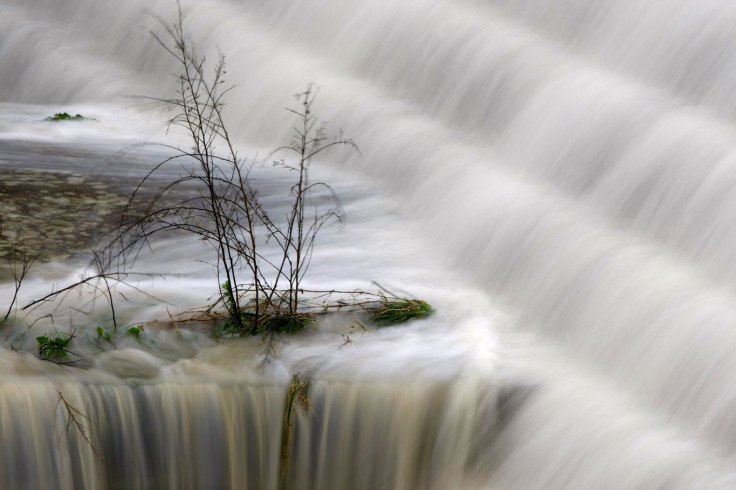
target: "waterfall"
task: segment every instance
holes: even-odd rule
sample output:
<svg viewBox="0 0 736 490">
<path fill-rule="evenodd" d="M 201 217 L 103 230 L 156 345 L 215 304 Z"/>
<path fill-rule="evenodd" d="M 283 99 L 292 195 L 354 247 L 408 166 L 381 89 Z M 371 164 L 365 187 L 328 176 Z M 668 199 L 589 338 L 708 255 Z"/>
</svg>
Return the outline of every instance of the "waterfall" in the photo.
<svg viewBox="0 0 736 490">
<path fill-rule="evenodd" d="M 358 143 L 361 155 L 335 154 L 314 165 L 318 176 L 330 181 L 344 200 L 349 219 L 344 230 L 327 229 L 316 248 L 312 285 L 357 288 L 374 279 L 430 299 L 438 315 L 405 328 L 358 333 L 327 320 L 320 330 L 284 343 L 272 365 L 260 365 L 261 346 L 255 340 L 233 350 L 182 326 L 186 342 L 167 332 L 146 332 L 144 346 L 129 337 L 118 341 L 125 367 L 150 361 L 151 373 L 127 377 L 93 335 L 80 348 L 87 370 L 61 369 L 10 349 L 31 350 L 40 327 L 3 336 L 0 390 L 0 488 L 277 488 L 283 412 L 290 375 L 300 372 L 312 378 L 311 406 L 294 417 L 287 488 L 692 489 L 736 487 L 736 330 L 736 132 L 736 6 L 729 1 L 661 0 L 426 0 L 346 2 L 335 0 L 182 0 L 189 35 L 201 54 L 213 60 L 220 49 L 227 59 L 227 118 L 237 143 L 250 154 L 266 154 L 290 139 L 292 96 L 313 81 L 319 87 L 315 113 Z M 143 174 L 163 156 L 152 149 L 108 166 L 109 156 L 138 141 L 182 141 L 162 130 L 167 114 L 138 96 L 165 97 L 175 89 L 175 63 L 150 34 L 175 18 L 173 1 L 0 0 L 0 165 L 5 169 L 54 171 L 117 182 Z M 183 277 L 150 284 L 154 292 L 184 310 L 201 304 L 218 289 L 198 243 L 168 241 L 160 254 L 140 259 L 147 270 L 164 268 Z M 48 264 L 27 282 L 24 299 L 48 290 L 49 283 L 78 275 L 78 261 Z M 98 118 L 97 125 L 50 126 L 41 119 L 59 109 Z M 166 316 L 168 307 L 144 301 L 120 308 L 133 322 Z M 76 430 L 64 431 L 68 417 L 59 394 L 88 418 L 91 445 Z M 0 307 L 13 285 L 0 283 Z"/>
<path fill-rule="evenodd" d="M 286 389 L 282 386 L 196 381 L 130 385 L 124 384 L 63 382 L 55 384 L 44 378 L 4 382 L 1 389 L 3 448 L 10 448 L 0 464 L 0 488 L 163 488 L 196 489 L 245 488 L 262 489 L 279 488 L 280 441 Z M 318 382 L 310 389 L 309 406 L 298 411 L 293 427 L 288 488 L 439 488 L 470 484 L 487 478 L 488 469 L 482 463 L 493 432 L 493 402 L 488 384 L 462 380 L 456 383 L 416 383 L 412 386 L 388 382 Z M 70 422 L 73 414 L 83 429 Z"/>
</svg>

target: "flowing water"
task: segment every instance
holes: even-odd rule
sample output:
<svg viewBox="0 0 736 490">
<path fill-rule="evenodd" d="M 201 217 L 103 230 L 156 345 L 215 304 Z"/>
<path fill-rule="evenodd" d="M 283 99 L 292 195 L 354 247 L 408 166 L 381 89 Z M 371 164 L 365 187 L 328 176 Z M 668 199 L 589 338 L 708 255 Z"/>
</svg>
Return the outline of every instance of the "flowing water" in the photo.
<svg viewBox="0 0 736 490">
<path fill-rule="evenodd" d="M 182 0 L 189 35 L 202 54 L 214 59 L 219 49 L 227 55 L 227 79 L 234 84 L 225 115 L 243 156 L 263 155 L 290 139 L 292 96 L 314 81 L 319 87 L 315 113 L 360 144 L 361 154 L 336 152 L 315 163 L 315 177 L 330 182 L 344 201 L 347 224 L 323 230 L 307 281 L 311 288 L 370 288 L 370 280 L 432 302 L 437 314 L 404 327 L 362 331 L 349 316 L 326 319 L 316 328 L 278 344 L 276 357 L 263 364 L 261 340 L 218 342 L 186 322 L 173 329 L 147 327 L 138 339 L 121 334 L 112 349 L 92 329 L 110 323 L 105 308 L 94 309 L 86 296 L 68 296 L 63 308 L 39 310 L 25 320 L 35 324 L 3 333 L 0 367 L 0 488 L 278 488 L 284 399 L 292 373 L 312 378 L 309 409 L 299 410 L 292 427 L 287 488 L 325 489 L 736 489 L 736 132 L 736 6 L 729 1 L 661 0 L 423 0 L 352 2 L 333 0 Z M 135 182 L 168 154 L 144 141 L 187 145 L 178 132 L 165 132 L 166 111 L 134 96 L 168 97 L 175 88 L 175 63 L 148 33 L 175 19 L 174 1 L 0 0 L 0 159 L 5 220 L 27 219 L 14 238 L 38 242 L 45 255 L 21 289 L 21 304 L 77 279 L 87 259 L 79 253 L 103 236 Z M 204 305 L 218 289 L 208 248 L 195 240 L 172 236 L 157 243 L 135 266 L 157 277 L 135 283 L 157 299 L 131 291 L 117 304 L 124 325 L 167 319 L 169 314 Z M 35 335 L 76 328 L 81 370 L 35 359 Z M 262 164 L 257 177 L 263 196 L 282 179 L 277 170 Z M 59 111 L 83 114 L 97 121 L 47 123 L 42 118 Z M 0 284 L 1 307 L 13 293 L 12 282 Z M 74 412 L 87 432 L 66 427 Z"/>
</svg>

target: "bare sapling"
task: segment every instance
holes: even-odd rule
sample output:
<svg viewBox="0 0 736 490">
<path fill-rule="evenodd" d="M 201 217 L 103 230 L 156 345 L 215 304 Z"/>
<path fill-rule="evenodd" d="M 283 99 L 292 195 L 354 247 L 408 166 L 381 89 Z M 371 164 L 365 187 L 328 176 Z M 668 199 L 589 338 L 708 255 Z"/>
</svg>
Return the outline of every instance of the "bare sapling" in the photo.
<svg viewBox="0 0 736 490">
<path fill-rule="evenodd" d="M 291 143 L 272 153 L 289 153 L 275 164 L 296 175 L 290 190 L 291 203 L 285 221 L 272 219 L 258 198 L 251 176 L 255 162 L 242 159 L 238 156 L 223 116 L 224 97 L 230 90 L 224 80 L 226 61 L 222 53 L 211 67 L 207 63 L 206 58 L 197 54 L 188 39 L 184 27 L 184 16 L 180 7 L 176 22 L 170 25 L 159 19 L 167 37 L 152 34 L 158 42 L 179 64 L 176 97 L 154 99 L 172 108 L 174 113 L 169 123 L 184 129 L 190 147 L 170 147 L 176 154 L 153 168 L 141 182 L 131 198 L 116 242 L 123 265 L 129 265 L 152 235 L 166 231 L 177 230 L 192 234 L 213 245 L 217 255 L 215 267 L 220 288 L 217 300 L 226 310 L 228 332 L 254 334 L 266 331 L 293 331 L 302 328 L 310 320 L 298 310 L 301 285 L 309 266 L 318 232 L 329 220 L 343 221 L 343 211 L 336 193 L 328 184 L 310 180 L 310 168 L 313 158 L 332 147 L 342 145 L 357 149 L 354 141 L 341 137 L 329 138 L 324 125 L 313 116 L 312 108 L 316 92 L 311 84 L 298 97 L 300 108 L 288 110 L 298 118 Z M 143 214 L 136 199 L 139 191 L 167 164 L 177 160 L 194 161 L 190 169 L 168 184 L 145 205 Z M 311 202 L 312 193 L 318 190 L 329 194 L 334 205 L 321 214 Z M 280 250 L 277 260 L 267 259 L 259 249 L 270 241 Z M 306 216 L 313 206 L 314 217 Z"/>
<path fill-rule="evenodd" d="M 310 167 L 314 157 L 334 146 L 347 146 L 359 152 L 357 145 L 350 139 L 343 138 L 341 134 L 334 138 L 329 138 L 326 131 L 326 124 L 318 121 L 314 115 L 312 108 L 316 93 L 313 85 L 309 84 L 304 92 L 296 95 L 301 107 L 297 109 L 287 109 L 299 118 L 290 145 L 277 149 L 273 154 L 284 152 L 294 157 L 294 161 L 287 159 L 277 160 L 275 164 L 298 175 L 291 189 L 293 201 L 284 226 L 275 228 L 277 241 L 282 251 L 282 256 L 273 293 L 278 292 L 278 281 L 283 278 L 289 284 L 285 291 L 285 297 L 280 298 L 288 315 L 292 318 L 299 313 L 299 294 L 304 294 L 301 285 L 310 264 L 317 234 L 324 225 L 331 220 L 342 222 L 344 218 L 344 211 L 338 196 L 329 184 L 322 182 L 312 182 L 310 178 Z M 332 207 L 323 212 L 318 211 L 315 205 L 315 214 L 310 220 L 306 213 L 312 194 L 316 190 L 327 192 L 332 202 Z"/>
</svg>

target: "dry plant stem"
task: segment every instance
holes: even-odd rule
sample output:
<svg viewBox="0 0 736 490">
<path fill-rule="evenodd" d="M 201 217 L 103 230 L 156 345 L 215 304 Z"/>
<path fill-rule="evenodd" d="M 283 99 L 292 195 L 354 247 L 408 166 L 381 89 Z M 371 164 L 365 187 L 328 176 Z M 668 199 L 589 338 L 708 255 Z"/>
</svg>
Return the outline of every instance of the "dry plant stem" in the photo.
<svg viewBox="0 0 736 490">
<path fill-rule="evenodd" d="M 16 245 L 12 247 L 12 251 L 9 258 L 11 273 L 13 277 L 14 285 L 14 289 L 11 301 L 5 314 L 0 320 L 0 324 L 6 322 L 12 313 L 18 299 L 18 296 L 24 280 L 30 271 L 33 261 L 29 255 L 18 246 L 16 241 Z M 0 241 L 3 241 L 3 219 L 0 215 Z"/>
<path fill-rule="evenodd" d="M 80 435 L 84 440 L 98 459 L 102 459 L 100 454 L 92 442 L 90 437 L 89 428 L 84 421 L 88 424 L 92 424 L 91 419 L 86 415 L 69 403 L 63 396 L 61 392 L 58 392 L 59 397 L 59 401 L 57 405 L 62 407 L 66 414 L 67 422 L 64 430 L 68 434 L 71 429 L 75 428 Z"/>
<path fill-rule="evenodd" d="M 159 301 L 163 301 L 156 297 L 147 293 L 126 280 L 129 276 L 155 277 L 159 274 L 128 272 L 119 272 L 117 273 L 111 273 L 97 274 L 83 278 L 79 281 L 70 285 L 50 293 L 42 297 L 32 301 L 21 308 L 23 310 L 32 309 L 44 303 L 50 302 L 61 298 L 62 300 L 69 293 L 78 288 L 85 285 L 89 285 L 94 288 L 100 290 L 99 286 L 96 285 L 95 282 L 103 281 L 109 284 L 109 281 L 113 281 L 117 284 L 121 284 L 125 286 L 147 295 L 150 298 Z"/>
<path fill-rule="evenodd" d="M 24 252 L 19 252 L 11 257 L 11 270 L 14 282 L 14 291 L 8 309 L 5 314 L 0 323 L 7 321 L 10 316 L 17 301 L 18 297 L 23 281 L 30 270 L 32 263 L 31 258 Z"/>
<path fill-rule="evenodd" d="M 95 252 L 94 255 L 94 262 L 96 266 L 99 273 L 98 275 L 102 280 L 104 284 L 104 288 L 110 309 L 111 313 L 111 317 L 113 324 L 113 330 L 117 332 L 117 319 L 115 311 L 115 307 L 111 288 L 108 277 L 104 272 L 103 260 L 99 253 Z"/>
<path fill-rule="evenodd" d="M 282 239 L 278 242 L 283 253 L 272 295 L 276 294 L 279 278 L 285 276 L 289 284 L 286 302 L 289 315 L 296 315 L 298 311 L 298 296 L 302 290 L 301 283 L 308 268 L 316 236 L 323 225 L 333 218 L 340 222 L 344 221 L 344 213 L 339 199 L 331 186 L 322 182 L 314 183 L 310 182 L 309 171 L 313 157 L 327 149 L 339 145 L 348 146 L 358 152 L 358 147 L 352 140 L 344 138 L 340 135 L 332 141 L 328 141 L 324 125 L 318 126 L 312 108 L 316 94 L 313 84 L 309 84 L 304 92 L 297 95 L 302 107 L 300 111 L 287 109 L 299 118 L 300 125 L 294 129 L 294 137 L 290 145 L 276 150 L 272 155 L 281 151 L 295 153 L 298 157 L 298 163 L 294 166 L 282 159 L 274 164 L 298 173 L 297 182 L 290 188 L 295 198 L 287 220 L 286 231 L 277 230 Z M 305 212 L 307 201 L 314 188 L 322 188 L 330 194 L 335 207 L 320 215 L 316 213 L 312 224 L 305 228 L 306 217 Z"/>
<path fill-rule="evenodd" d="M 252 328 L 257 330 L 260 317 L 260 295 L 264 288 L 263 275 L 260 271 L 255 227 L 264 220 L 260 217 L 260 207 L 248 180 L 248 172 L 238 158 L 222 116 L 222 97 L 228 92 L 220 87 L 225 70 L 224 56 L 220 55 L 210 79 L 205 74 L 205 59 L 197 56 L 189 46 L 185 35 L 183 11 L 179 8 L 177 21 L 172 26 L 159 19 L 174 46 L 168 44 L 154 33 L 154 37 L 160 45 L 176 58 L 182 69 L 179 79 L 178 97 L 174 99 L 158 99 L 178 109 L 178 114 L 171 120 L 171 124 L 183 127 L 189 134 L 192 144 L 191 152 L 182 152 L 195 159 L 199 164 L 200 174 L 189 176 L 205 184 L 203 196 L 207 202 L 207 207 L 201 210 L 213 226 L 211 233 L 204 233 L 203 237 L 214 242 L 218 253 L 218 275 L 222 274 L 229 287 L 222 292 L 227 296 L 225 304 L 229 309 L 229 316 L 240 330 L 245 329 L 239 309 L 243 299 L 241 285 L 238 279 L 239 264 L 244 263 L 252 278 L 252 288 L 255 298 L 255 324 Z M 215 141 L 225 145 L 228 153 L 223 159 L 214 154 Z M 201 234 L 203 229 L 192 227 L 186 220 L 179 223 L 179 228 Z M 184 210 L 180 208 L 175 211 L 180 214 Z"/>
<path fill-rule="evenodd" d="M 288 487 L 288 480 L 291 455 L 291 440 L 293 421 L 293 414 L 295 402 L 299 402 L 302 409 L 306 411 L 310 404 L 308 393 L 310 381 L 301 378 L 300 374 L 294 374 L 287 392 L 282 423 L 282 433 L 280 463 L 280 490 L 286 490 Z"/>
</svg>

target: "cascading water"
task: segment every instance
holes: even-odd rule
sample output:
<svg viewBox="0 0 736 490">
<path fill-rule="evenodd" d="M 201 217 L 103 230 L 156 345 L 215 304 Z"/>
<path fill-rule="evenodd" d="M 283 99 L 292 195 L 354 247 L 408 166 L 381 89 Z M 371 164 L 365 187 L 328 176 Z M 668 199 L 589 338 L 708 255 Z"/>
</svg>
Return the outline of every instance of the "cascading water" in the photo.
<svg viewBox="0 0 736 490">
<path fill-rule="evenodd" d="M 147 329 L 140 339 L 122 336 L 114 349 L 99 349 L 104 340 L 80 329 L 78 350 L 85 369 L 60 367 L 12 349 L 31 350 L 50 320 L 41 318 L 30 329 L 3 333 L 0 390 L 0 488 L 278 488 L 285 396 L 292 373 L 312 377 L 311 408 L 298 411 L 291 434 L 287 488 L 506 489 L 736 489 L 736 265 L 736 142 L 732 125 L 736 107 L 736 7 L 727 1 L 425 0 L 354 2 L 303 0 L 182 1 L 190 35 L 201 53 L 214 57 L 219 47 L 228 57 L 228 80 L 238 86 L 229 94 L 226 116 L 243 155 L 266 154 L 289 139 L 291 97 L 313 81 L 319 86 L 316 114 L 357 141 L 362 155 L 333 154 L 315 164 L 316 177 L 330 182 L 344 201 L 349 221 L 343 229 L 327 228 L 319 238 L 308 283 L 316 289 L 366 287 L 372 279 L 431 301 L 437 315 L 407 326 L 364 332 L 342 318 L 325 320 L 316 329 L 280 343 L 271 363 L 262 364 L 259 340 L 219 343 L 193 329 Z M 130 146 L 145 140 L 181 144 L 180 135 L 162 131 L 167 114 L 132 96 L 166 97 L 174 90 L 175 64 L 148 33 L 176 16 L 173 1 L 0 0 L 0 158 L 6 187 L 42 203 L 0 209 L 45 229 L 55 260 L 37 265 L 21 291 L 21 305 L 75 279 L 80 273 L 79 249 L 57 243 L 92 242 L 133 184 L 167 154 L 155 147 Z M 208 249 L 195 240 L 163 239 L 135 267 L 166 275 L 139 284 L 158 299 L 131 294 L 118 313 L 127 322 L 152 321 L 205 303 L 218 289 Z M 52 226 L 62 197 L 44 189 L 43 183 L 65 189 L 92 186 L 92 204 L 73 192 L 67 197 L 85 218 L 74 239 Z M 104 312 L 84 316 L 53 310 L 55 324 L 76 327 L 106 319 Z M 61 110 L 96 118 L 95 123 L 49 124 L 42 118 Z M 87 432 L 66 429 L 71 414 L 59 394 L 75 409 Z M 85 298 L 70 297 L 70 310 L 89 309 Z M 0 307 L 14 291 L 8 282 L 0 284 Z M 264 167 L 258 177 L 266 184 L 280 177 Z"/>
</svg>

